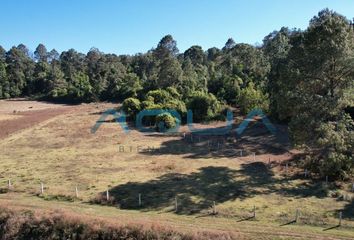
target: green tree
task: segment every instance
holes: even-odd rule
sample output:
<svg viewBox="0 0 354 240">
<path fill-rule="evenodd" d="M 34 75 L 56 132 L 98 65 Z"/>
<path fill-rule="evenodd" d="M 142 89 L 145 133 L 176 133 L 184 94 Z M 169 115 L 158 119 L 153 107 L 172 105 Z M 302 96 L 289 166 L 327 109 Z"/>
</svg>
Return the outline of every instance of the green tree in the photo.
<svg viewBox="0 0 354 240">
<path fill-rule="evenodd" d="M 34 53 L 34 56 L 37 61 L 42 62 L 47 62 L 48 57 L 48 53 L 46 48 L 43 44 L 39 44 L 36 49 Z"/>
<path fill-rule="evenodd" d="M 213 48 L 209 48 L 207 51 L 207 57 L 208 61 L 216 61 L 217 59 L 221 54 L 221 53 L 220 49 L 219 49 L 215 47 L 211 47 Z"/>
<path fill-rule="evenodd" d="M 170 86 L 176 86 L 181 84 L 182 76 L 182 70 L 180 62 L 177 60 L 176 56 L 178 53 L 177 43 L 176 42 L 171 35 L 167 35 L 162 38 L 158 44 L 156 49 L 153 50 L 153 61 L 154 63 L 152 67 L 157 75 L 152 78 L 155 82 L 151 82 L 151 88 L 153 89 L 162 88 L 166 88 Z"/>
<path fill-rule="evenodd" d="M 108 68 L 106 78 L 107 84 L 104 91 L 102 93 L 102 99 L 119 100 L 124 100 L 124 96 L 120 95 L 122 94 L 122 88 L 124 81 L 124 79 L 127 75 L 127 68 L 122 63 L 118 57 L 110 54 L 111 55 L 106 55 L 106 64 Z"/>
<path fill-rule="evenodd" d="M 80 53 L 79 53 L 73 49 L 70 49 L 70 50 L 62 52 L 60 56 L 61 69 L 65 75 L 66 78 L 69 83 L 72 83 L 74 80 L 74 76 L 79 72 L 86 72 L 85 63 L 84 58 L 85 60 L 85 55 Z"/>
<path fill-rule="evenodd" d="M 0 61 L 1 61 L 5 62 L 6 58 L 6 51 L 0 44 Z"/>
<path fill-rule="evenodd" d="M 289 81 L 289 88 L 293 90 L 288 94 L 288 99 L 292 100 L 293 113 L 290 124 L 293 140 L 297 144 L 306 146 L 311 157 L 318 162 L 325 161 L 327 166 L 332 166 L 337 155 L 338 161 L 353 162 L 352 152 L 346 150 L 351 149 L 352 144 L 345 135 L 344 128 L 349 129 L 352 124 L 352 119 L 343 122 L 344 110 L 348 103 L 346 92 L 352 86 L 352 82 L 354 78 L 354 34 L 349 21 L 344 17 L 332 11 L 325 9 L 312 19 L 308 28 L 304 33 L 301 39 L 301 44 L 292 47 L 289 53 L 290 62 L 288 67 Z M 332 171 L 331 174 L 338 176 L 342 176 L 351 166 L 345 164 L 340 166 L 340 170 Z M 317 164 L 318 170 L 322 173 L 321 164 Z"/>
<path fill-rule="evenodd" d="M 158 44 L 156 49 L 154 50 L 154 54 L 157 59 L 162 59 L 167 58 L 171 56 L 175 56 L 177 55 L 179 51 L 177 47 L 177 43 L 176 42 L 171 35 L 167 35 L 163 37 Z"/>
<path fill-rule="evenodd" d="M 261 90 L 256 89 L 254 84 L 253 83 L 249 83 L 249 85 L 245 88 L 241 90 L 239 98 L 238 103 L 243 114 L 247 114 L 248 113 L 254 109 L 260 109 L 267 113 L 269 106 L 268 98 L 267 95 L 263 94 Z"/>
<path fill-rule="evenodd" d="M 323 176 L 330 176 L 334 178 L 341 177 L 345 179 L 350 177 L 353 173 L 354 132 L 354 123 L 348 114 L 343 114 L 337 118 L 337 121 L 324 122 L 320 122 L 316 129 L 318 133 L 318 137 L 315 141 L 316 148 L 316 154 L 310 155 L 307 160 L 307 167 L 313 171 L 318 172 Z"/>
<path fill-rule="evenodd" d="M 138 97 L 139 92 L 142 90 L 141 82 L 138 76 L 134 73 L 128 73 L 128 74 L 124 76 L 123 80 L 122 85 L 119 91 L 120 98 L 124 99 L 130 97 Z"/>
<path fill-rule="evenodd" d="M 64 73 L 61 70 L 59 63 L 58 63 L 54 59 L 51 63 L 50 71 L 48 76 L 49 84 L 48 96 L 51 98 L 66 98 L 68 94 L 68 83 L 66 82 Z"/>
<path fill-rule="evenodd" d="M 7 78 L 9 83 L 8 90 L 10 92 L 6 93 L 11 97 L 17 97 L 23 95 L 28 92 L 26 87 L 28 83 L 31 83 L 34 65 L 33 61 L 29 58 L 28 54 L 28 50 L 22 43 L 17 47 L 13 47 L 7 52 L 6 57 L 6 66 Z"/>
<path fill-rule="evenodd" d="M 91 48 L 89 52 L 87 53 L 85 61 L 86 61 L 87 67 L 87 73 L 89 77 L 91 86 L 92 86 L 93 95 L 95 96 L 95 100 L 99 100 L 100 97 L 102 93 L 106 90 L 107 86 L 107 77 L 109 68 L 109 64 L 107 64 L 107 61 L 105 55 L 96 48 Z"/>
<path fill-rule="evenodd" d="M 182 79 L 182 83 L 180 87 L 182 92 L 183 92 L 187 95 L 194 91 L 195 91 L 201 88 L 202 87 L 199 82 L 198 79 L 198 75 L 194 67 L 190 58 L 185 58 L 187 59 L 184 59 L 182 67 L 183 74 Z"/>
<path fill-rule="evenodd" d="M 47 62 L 43 62 L 41 61 L 36 63 L 33 75 L 33 80 L 31 84 L 31 86 L 29 86 L 30 92 L 32 94 L 33 94 L 42 93 L 40 94 L 48 93 L 49 87 L 49 78 L 50 66 Z"/>
<path fill-rule="evenodd" d="M 68 94 L 73 100 L 84 101 L 88 101 L 92 100 L 92 87 L 90 84 L 88 75 L 82 72 L 77 72 L 79 73 L 75 73 L 69 86 L 69 89 Z"/>
<path fill-rule="evenodd" d="M 0 98 L 8 98 L 10 97 L 9 92 L 9 83 L 7 78 L 6 67 L 5 61 L 4 61 L 0 59 Z"/>
<path fill-rule="evenodd" d="M 280 31 L 275 31 L 266 36 L 263 41 L 263 49 L 265 54 L 268 58 L 270 62 L 271 66 L 270 71 L 268 75 L 268 85 L 267 89 L 269 93 L 270 103 L 270 111 L 272 115 L 276 118 L 280 120 L 289 120 L 292 110 L 291 103 L 286 101 L 286 96 L 290 90 L 288 87 L 289 83 L 287 71 L 288 64 L 290 60 L 288 57 L 289 52 L 292 47 L 299 40 L 298 36 L 302 33 L 300 31 L 296 30 L 291 31 L 287 28 L 282 27 Z"/>
<path fill-rule="evenodd" d="M 202 48 L 202 47 L 195 45 L 185 51 L 183 55 L 185 59 L 188 58 L 189 58 L 194 66 L 198 65 L 199 64 L 204 64 L 206 60 L 206 56 Z"/>
<path fill-rule="evenodd" d="M 234 38 L 229 38 L 225 44 L 225 45 L 222 50 L 224 51 L 228 51 L 236 46 L 236 42 L 232 39 Z"/>
<path fill-rule="evenodd" d="M 267 85 L 267 76 L 270 70 L 270 64 L 268 60 L 265 56 L 262 50 L 248 44 L 237 44 L 229 53 L 233 61 L 232 69 L 232 73 L 240 76 L 244 81 L 245 86 L 250 82 L 254 82 L 258 86 L 265 89 Z"/>
<path fill-rule="evenodd" d="M 60 55 L 59 54 L 55 49 L 53 49 L 47 54 L 47 58 L 48 62 L 51 62 L 55 60 L 59 60 Z"/>
<path fill-rule="evenodd" d="M 159 68 L 160 69 L 159 73 L 157 86 L 161 88 L 166 88 L 170 86 L 177 86 L 181 84 L 182 80 L 182 69 L 180 64 L 176 58 L 172 57 L 167 57 L 160 63 Z"/>
</svg>

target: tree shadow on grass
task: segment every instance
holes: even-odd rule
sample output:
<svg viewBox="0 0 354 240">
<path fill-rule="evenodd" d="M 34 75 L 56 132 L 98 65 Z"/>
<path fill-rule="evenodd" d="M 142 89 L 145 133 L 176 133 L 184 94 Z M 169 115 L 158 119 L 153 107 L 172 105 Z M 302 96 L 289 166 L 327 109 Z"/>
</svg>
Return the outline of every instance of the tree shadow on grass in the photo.
<svg viewBox="0 0 354 240">
<path fill-rule="evenodd" d="M 354 200 L 352 200 L 346 204 L 342 211 L 343 215 L 343 218 L 349 220 L 354 220 Z"/>
<path fill-rule="evenodd" d="M 275 134 L 271 134 L 268 130 L 262 123 L 256 122 L 249 127 L 239 136 L 233 131 L 227 134 L 218 136 L 193 133 L 186 133 L 185 138 L 181 132 L 181 138 L 164 141 L 159 149 L 148 149 L 144 150 L 140 153 L 148 155 L 185 155 L 184 158 L 190 158 L 194 159 L 199 158 L 206 158 L 225 157 L 232 158 L 256 154 L 270 153 L 273 154 L 283 154 L 289 152 L 290 144 L 287 133 L 284 127 L 279 126 L 278 129 L 282 129 Z M 150 134 L 149 137 L 166 137 L 166 135 L 160 134 L 161 135 Z"/>
<path fill-rule="evenodd" d="M 219 204 L 237 199 L 242 201 L 257 195 L 265 195 L 274 193 L 286 197 L 296 197 L 300 198 L 312 196 L 320 198 L 326 197 L 327 193 L 318 185 L 319 183 L 309 181 L 305 184 L 295 186 L 287 182 L 294 180 L 290 176 L 287 178 L 279 178 L 275 177 L 272 169 L 262 162 L 243 163 L 238 170 L 225 167 L 218 167 L 212 166 L 200 168 L 198 172 L 194 172 L 189 174 L 173 173 L 164 174 L 156 179 L 145 182 L 130 182 L 113 187 L 109 191 L 111 199 L 110 204 L 118 205 L 122 209 L 132 209 L 144 211 L 175 211 L 175 202 L 177 196 L 177 213 L 187 215 L 201 213 L 211 209 L 213 202 Z M 99 203 L 105 203 L 106 192 L 102 192 L 94 202 Z M 141 197 L 141 205 L 139 205 L 139 193 Z"/>
<path fill-rule="evenodd" d="M 206 167 L 200 168 L 198 172 L 194 172 L 190 174 L 170 173 L 161 176 L 157 179 L 142 183 L 136 182 L 130 182 L 126 184 L 119 185 L 109 190 L 110 194 L 114 200 L 114 204 L 118 204 L 123 209 L 139 209 L 143 211 L 158 210 L 171 211 L 175 211 L 175 201 L 177 196 L 177 213 L 182 214 L 191 214 L 198 213 L 211 207 L 214 201 L 218 204 L 231 200 L 240 199 L 245 199 L 253 196 L 258 193 L 257 187 L 264 186 L 272 182 L 273 173 L 262 163 L 252 163 L 243 165 L 241 170 L 236 170 L 225 167 Z M 141 194 L 141 206 L 139 206 L 139 194 Z M 105 194 L 103 192 L 101 198 L 104 198 Z M 259 174 L 252 174 L 256 172 Z"/>
</svg>

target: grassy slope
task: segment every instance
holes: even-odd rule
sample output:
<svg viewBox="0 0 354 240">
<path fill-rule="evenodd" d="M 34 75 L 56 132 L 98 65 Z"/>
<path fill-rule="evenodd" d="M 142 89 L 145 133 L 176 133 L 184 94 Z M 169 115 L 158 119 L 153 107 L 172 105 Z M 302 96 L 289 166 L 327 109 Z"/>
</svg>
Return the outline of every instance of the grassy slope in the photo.
<svg viewBox="0 0 354 240">
<path fill-rule="evenodd" d="M 257 221 L 245 221 L 241 222 L 228 218 L 222 218 L 209 216 L 200 218 L 195 216 L 185 215 L 177 215 L 172 213 L 148 212 L 143 212 L 135 210 L 120 210 L 114 207 L 93 205 L 79 202 L 46 201 L 39 198 L 22 194 L 12 194 L 0 195 L 0 206 L 10 206 L 18 209 L 47 210 L 71 212 L 76 215 L 80 215 L 84 217 L 92 216 L 112 222 L 131 224 L 141 224 L 149 226 L 162 226 L 184 232 L 206 231 L 215 232 L 224 232 L 228 233 L 232 236 L 237 236 L 237 239 L 325 239 L 351 239 L 354 233 L 351 229 L 345 228 L 338 228 L 327 231 L 323 231 L 323 227 L 318 227 L 302 225 L 294 225 L 296 224 L 281 226 L 278 224 L 256 220 Z"/>
<path fill-rule="evenodd" d="M 270 235 L 278 232 L 298 234 L 302 236 L 309 234 L 354 236 L 352 217 L 352 204 L 329 197 L 327 189 L 318 183 L 296 176 L 297 168 L 290 167 L 291 176 L 284 176 L 284 168 L 274 163 L 271 169 L 264 164 L 269 159 L 280 162 L 289 159 L 292 155 L 266 148 L 260 143 L 273 141 L 265 138 L 257 139 L 251 133 L 249 139 L 254 139 L 254 143 L 239 145 L 230 141 L 223 143 L 229 146 L 229 150 L 224 150 L 209 152 L 206 138 L 192 145 L 178 136 L 145 136 L 134 130 L 129 135 L 125 135 L 116 123 L 105 123 L 96 134 L 91 134 L 90 129 L 99 116 L 99 112 L 114 105 L 106 104 L 97 108 L 92 105 L 79 106 L 76 112 L 56 117 L 50 120 L 1 140 L 0 186 L 6 186 L 7 179 L 11 179 L 17 192 L 24 191 L 25 195 L 0 195 L 1 202 L 16 199 L 10 204 L 28 205 L 33 208 L 42 207 L 46 208 L 58 206 L 91 215 L 98 215 L 134 221 L 138 218 L 168 223 L 183 228 L 192 228 L 190 224 L 205 228 L 238 231 L 257 235 L 264 231 Z M 118 210 L 114 208 L 77 203 L 46 201 L 27 195 L 38 193 L 41 180 L 45 183 L 47 198 L 58 195 L 74 196 L 76 184 L 78 186 L 80 197 L 85 203 L 108 188 L 124 210 Z M 326 228 L 333 226 L 338 222 L 336 218 L 339 210 L 344 210 L 344 225 L 348 226 L 339 230 L 321 231 Z M 294 219 L 296 208 L 301 210 L 300 226 L 289 225 L 278 227 Z M 257 150 L 256 162 L 251 156 L 238 157 L 238 148 L 246 149 L 250 153 Z M 218 218 L 206 216 L 213 201 L 217 204 Z M 238 221 L 249 217 L 253 206 L 257 207 L 257 221 Z M 178 214 L 172 213 L 174 196 L 179 197 L 180 205 Z M 158 153 L 146 152 L 146 146 L 162 147 L 162 151 Z M 143 193 L 143 205 L 140 209 L 137 205 L 137 195 Z M 221 143 L 222 139 L 213 139 L 215 151 L 217 141 Z M 118 146 L 125 146 L 125 152 L 120 152 Z M 132 153 L 128 146 L 133 146 Z M 141 145 L 141 152 L 136 151 Z"/>
</svg>

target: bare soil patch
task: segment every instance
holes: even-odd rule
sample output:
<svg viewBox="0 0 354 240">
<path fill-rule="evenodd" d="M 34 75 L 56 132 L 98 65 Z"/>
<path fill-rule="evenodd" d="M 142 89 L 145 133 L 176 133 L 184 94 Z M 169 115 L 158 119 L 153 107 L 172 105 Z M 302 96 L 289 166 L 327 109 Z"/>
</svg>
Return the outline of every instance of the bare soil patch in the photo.
<svg viewBox="0 0 354 240">
<path fill-rule="evenodd" d="M 18 99 L 14 100 L 0 100 L 0 139 L 2 139 L 17 131 L 31 127 L 39 123 L 47 120 L 58 115 L 66 113 L 73 109 L 76 106 L 72 106 L 60 104 L 54 104 L 45 102 L 29 101 L 22 99 Z"/>
</svg>

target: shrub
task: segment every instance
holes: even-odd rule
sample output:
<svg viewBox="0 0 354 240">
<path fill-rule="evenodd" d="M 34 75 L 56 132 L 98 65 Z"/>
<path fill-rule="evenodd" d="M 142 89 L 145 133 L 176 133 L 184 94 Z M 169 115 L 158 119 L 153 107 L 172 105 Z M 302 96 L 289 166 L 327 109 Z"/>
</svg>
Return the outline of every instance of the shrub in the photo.
<svg viewBox="0 0 354 240">
<path fill-rule="evenodd" d="M 128 98 L 123 101 L 122 108 L 126 114 L 128 114 L 130 116 L 135 118 L 136 114 L 141 110 L 141 103 L 139 99 L 133 98 Z"/>
<path fill-rule="evenodd" d="M 147 93 L 147 96 L 145 101 L 143 101 L 141 105 L 142 109 L 150 110 L 157 109 L 165 109 L 174 110 L 181 114 L 182 118 L 183 117 L 185 116 L 187 111 L 185 103 L 179 99 L 180 95 L 179 94 L 175 88 L 170 87 L 166 90 L 154 90 Z M 156 123 L 156 118 L 154 117 L 145 117 L 145 121 L 149 122 L 153 122 Z"/>
<path fill-rule="evenodd" d="M 181 94 L 178 92 L 176 88 L 172 87 L 168 87 L 167 89 L 166 87 L 166 91 L 170 94 L 171 97 L 175 99 L 179 99 L 181 98 Z"/>
<path fill-rule="evenodd" d="M 180 113 L 182 117 L 187 113 L 187 109 L 185 103 L 179 100 L 175 99 L 170 101 L 161 107 L 164 109 L 176 110 L 179 114 Z"/>
<path fill-rule="evenodd" d="M 173 98 L 169 92 L 165 90 L 159 89 L 157 90 L 153 90 L 148 92 L 146 96 L 146 98 L 151 100 L 156 104 L 164 104 L 168 102 L 169 100 L 173 99 Z"/>
<path fill-rule="evenodd" d="M 154 102 L 154 98 L 152 96 L 148 96 L 146 100 L 142 102 L 141 107 L 143 109 L 149 110 L 156 109 L 161 109 L 162 107 L 162 105 L 158 103 L 156 103 Z"/>
<path fill-rule="evenodd" d="M 193 93 L 192 94 L 188 99 L 188 109 L 192 111 L 193 113 L 193 120 L 197 122 L 204 120 L 208 120 L 212 119 L 220 113 L 222 109 L 222 105 L 213 94 L 198 91 Z"/>
<path fill-rule="evenodd" d="M 104 220 L 101 218 L 97 218 L 61 211 L 44 211 L 18 210 L 14 211 L 0 206 L 0 238 L 4 240 L 17 239 L 34 239 L 43 240 L 66 239 L 83 239 L 87 240 L 110 239 L 139 239 L 143 240 L 152 239 L 159 239 L 164 240 L 171 239 L 192 240 L 207 239 L 205 240 L 218 239 L 235 239 L 233 236 L 226 233 L 203 231 L 183 233 L 172 228 L 158 224 L 153 225 L 148 223 L 141 223 L 137 224 L 131 223 L 127 224 L 119 223 L 116 221 Z"/>
<path fill-rule="evenodd" d="M 163 113 L 156 116 L 156 124 L 155 122 L 156 127 L 160 132 L 164 132 L 169 129 L 176 127 L 178 119 L 177 119 L 171 115 L 172 114 L 165 112 L 167 113 Z"/>
<path fill-rule="evenodd" d="M 319 173 L 321 177 L 328 176 L 335 179 L 341 178 L 345 180 L 350 178 L 353 174 L 354 158 L 353 159 L 354 141 L 354 122 L 349 115 L 345 114 L 336 122 L 320 123 L 316 130 L 318 136 L 316 139 L 316 143 L 320 148 L 312 150 L 312 152 L 307 156 L 306 161 L 307 167 L 311 169 L 311 171 Z"/>
</svg>

